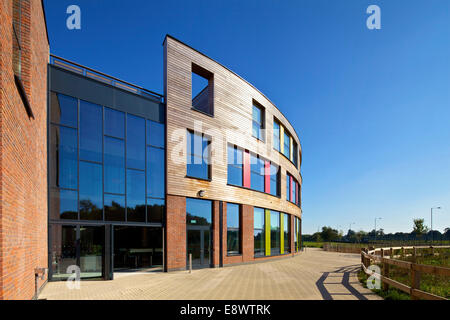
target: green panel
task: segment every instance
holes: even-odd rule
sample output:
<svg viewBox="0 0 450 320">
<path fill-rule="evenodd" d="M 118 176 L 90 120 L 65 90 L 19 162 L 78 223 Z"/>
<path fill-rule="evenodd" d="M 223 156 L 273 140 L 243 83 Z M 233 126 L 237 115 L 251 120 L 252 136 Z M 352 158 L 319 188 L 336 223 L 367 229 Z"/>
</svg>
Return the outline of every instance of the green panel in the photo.
<svg viewBox="0 0 450 320">
<path fill-rule="evenodd" d="M 270 256 L 271 252 L 271 236 L 270 217 L 270 210 L 266 209 L 265 212 L 265 254 L 266 256 Z"/>
<path fill-rule="evenodd" d="M 284 214 L 282 213 L 280 213 L 280 254 L 284 254 Z"/>
</svg>

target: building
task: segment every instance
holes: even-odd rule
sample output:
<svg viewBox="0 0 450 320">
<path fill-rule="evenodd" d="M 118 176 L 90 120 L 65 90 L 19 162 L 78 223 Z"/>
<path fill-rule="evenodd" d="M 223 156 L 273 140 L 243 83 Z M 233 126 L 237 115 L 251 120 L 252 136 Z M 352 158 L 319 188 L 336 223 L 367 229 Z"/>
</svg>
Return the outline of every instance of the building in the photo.
<svg viewBox="0 0 450 320">
<path fill-rule="evenodd" d="M 1 127 L 1 176 L 0 247 L 2 251 L 0 263 L 0 299 L 31 298 L 45 281 L 65 280 L 75 274 L 82 279 L 96 278 L 113 279 L 115 272 L 140 269 L 186 270 L 191 263 L 193 268 L 225 266 L 287 257 L 298 253 L 301 245 L 301 150 L 299 138 L 290 123 L 271 101 L 248 82 L 222 65 L 171 36 L 166 36 L 164 43 L 164 94 L 159 94 L 65 59 L 50 55 L 41 1 L 11 0 L 2 4 L 2 12 L 12 12 L 13 3 L 20 3 L 31 10 L 27 16 L 40 21 L 27 42 L 37 46 L 27 50 L 34 58 L 27 63 L 32 79 L 24 85 L 34 117 L 30 117 L 28 109 L 19 106 L 26 105 L 19 87 L 15 85 L 13 67 L 14 48 L 2 42 L 2 59 L 11 62 L 5 77 L 2 64 Z M 35 268 L 48 268 L 48 273 L 35 285 Z M 3 101 L 4 95 L 16 97 L 14 101 Z M 14 262 L 10 258 L 23 260 L 26 267 Z M 20 115 L 11 115 L 7 110 L 13 110 Z"/>
</svg>

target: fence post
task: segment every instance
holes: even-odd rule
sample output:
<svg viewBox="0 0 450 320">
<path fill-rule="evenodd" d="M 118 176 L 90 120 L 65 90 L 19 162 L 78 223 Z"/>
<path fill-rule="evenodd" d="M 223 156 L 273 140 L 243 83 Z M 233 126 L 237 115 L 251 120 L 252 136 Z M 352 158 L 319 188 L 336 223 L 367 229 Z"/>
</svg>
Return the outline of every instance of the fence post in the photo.
<svg viewBox="0 0 450 320">
<path fill-rule="evenodd" d="M 385 249 L 381 248 L 382 267 L 382 275 L 387 278 L 389 278 L 389 264 L 385 263 L 384 258 L 384 250 Z M 389 289 L 389 285 L 386 282 L 382 281 L 383 286 L 383 290 L 387 291 Z"/>
<path fill-rule="evenodd" d="M 420 272 L 415 269 L 416 264 L 414 262 L 412 265 L 411 263 L 411 291 L 410 296 L 411 294 L 411 300 L 418 300 L 418 298 L 413 294 L 413 290 L 412 289 L 420 289 Z"/>
<path fill-rule="evenodd" d="M 390 251 L 390 259 L 394 259 L 393 254 L 393 249 L 391 246 Z"/>
<path fill-rule="evenodd" d="M 405 251 L 403 246 L 402 248 L 401 246 L 401 259 L 403 259 L 405 255 L 405 252 L 403 251 Z"/>
<path fill-rule="evenodd" d="M 413 260 L 412 258 L 414 264 L 415 263 L 417 262 L 417 256 L 416 247 L 413 247 Z"/>
</svg>

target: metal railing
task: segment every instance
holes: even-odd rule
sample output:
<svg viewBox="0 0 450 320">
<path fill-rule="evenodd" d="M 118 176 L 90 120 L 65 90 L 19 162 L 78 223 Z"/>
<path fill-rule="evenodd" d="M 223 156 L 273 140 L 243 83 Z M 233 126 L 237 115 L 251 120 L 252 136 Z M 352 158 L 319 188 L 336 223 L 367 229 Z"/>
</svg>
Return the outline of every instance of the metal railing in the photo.
<svg viewBox="0 0 450 320">
<path fill-rule="evenodd" d="M 110 85 L 145 97 L 149 97 L 157 100 L 163 103 L 164 96 L 160 94 L 155 92 L 133 84 L 88 67 L 82 65 L 58 56 L 50 54 L 50 64 L 70 71 L 93 79 Z"/>
</svg>

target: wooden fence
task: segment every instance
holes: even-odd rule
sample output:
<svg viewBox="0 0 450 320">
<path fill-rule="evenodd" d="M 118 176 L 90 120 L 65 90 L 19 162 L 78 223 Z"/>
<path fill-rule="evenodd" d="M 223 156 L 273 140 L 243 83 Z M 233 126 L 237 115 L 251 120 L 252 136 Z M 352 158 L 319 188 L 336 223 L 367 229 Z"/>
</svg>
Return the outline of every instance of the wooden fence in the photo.
<svg viewBox="0 0 450 320">
<path fill-rule="evenodd" d="M 409 294 L 413 300 L 421 299 L 432 300 L 447 300 L 449 299 L 420 290 L 420 285 L 421 273 L 425 273 L 442 276 L 450 277 L 450 268 L 418 264 L 400 260 L 394 258 L 400 257 L 413 256 L 413 262 L 418 255 L 416 250 L 429 249 L 435 254 L 434 249 L 450 248 L 450 246 L 415 246 L 413 247 L 401 247 L 366 249 L 361 249 L 361 262 L 362 270 L 367 274 L 381 280 L 385 291 L 391 286 Z M 389 278 L 389 266 L 391 265 L 409 270 L 411 279 L 411 287 Z M 382 264 L 382 273 L 378 274 L 368 268 L 373 262 Z M 394 252 L 400 250 L 400 255 L 394 255 Z"/>
</svg>

